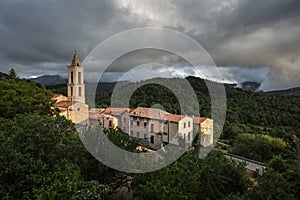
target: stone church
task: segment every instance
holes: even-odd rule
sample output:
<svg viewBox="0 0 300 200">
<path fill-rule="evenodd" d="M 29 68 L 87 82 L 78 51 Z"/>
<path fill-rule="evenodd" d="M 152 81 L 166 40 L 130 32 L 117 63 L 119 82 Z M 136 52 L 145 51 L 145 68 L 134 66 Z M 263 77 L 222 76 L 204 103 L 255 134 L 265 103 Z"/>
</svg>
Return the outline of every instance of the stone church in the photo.
<svg viewBox="0 0 300 200">
<path fill-rule="evenodd" d="M 55 101 L 54 107 L 60 110 L 60 115 L 64 116 L 69 120 L 70 120 L 74 123 L 88 123 L 89 111 L 88 106 L 85 102 L 85 95 L 84 72 L 84 68 L 85 67 L 81 66 L 76 50 L 71 63 L 68 67 L 68 78 L 67 93 L 67 97 L 61 94 L 55 94 L 51 99 Z"/>
</svg>

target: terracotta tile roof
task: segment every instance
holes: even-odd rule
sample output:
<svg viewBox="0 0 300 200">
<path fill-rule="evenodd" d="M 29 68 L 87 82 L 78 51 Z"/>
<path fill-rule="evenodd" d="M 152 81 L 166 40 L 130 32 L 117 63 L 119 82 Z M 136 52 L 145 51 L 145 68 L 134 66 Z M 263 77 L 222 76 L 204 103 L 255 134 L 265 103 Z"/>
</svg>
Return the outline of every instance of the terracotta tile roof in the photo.
<svg viewBox="0 0 300 200">
<path fill-rule="evenodd" d="M 103 114 L 93 113 L 89 113 L 89 118 L 92 119 L 96 119 L 100 120 L 104 119 L 104 115 Z"/>
<path fill-rule="evenodd" d="M 117 116 L 122 114 L 122 113 L 126 111 L 130 112 L 132 110 L 128 108 L 112 108 L 108 107 L 110 108 L 106 108 L 104 112 L 104 114 L 109 115 L 117 115 Z"/>
<path fill-rule="evenodd" d="M 104 111 L 106 109 L 102 108 L 91 108 L 89 111 L 89 113 L 100 113 Z"/>
<path fill-rule="evenodd" d="M 96 119 L 102 116 L 104 114 L 100 114 L 106 109 L 102 108 L 93 108 L 89 110 L 89 118 Z"/>
<path fill-rule="evenodd" d="M 68 110 L 66 109 L 68 108 L 59 108 L 59 112 L 62 113 Z"/>
<path fill-rule="evenodd" d="M 61 107 L 66 108 L 70 107 L 73 103 L 70 101 L 62 101 L 55 103 L 55 107 Z"/>
<path fill-rule="evenodd" d="M 54 94 L 51 99 L 54 100 L 59 97 L 63 95 L 61 94 Z"/>
<path fill-rule="evenodd" d="M 135 116 L 144 118 L 155 119 L 165 120 L 165 118 L 171 114 L 167 112 L 160 109 L 153 108 L 149 108 L 139 107 L 130 112 L 130 116 Z"/>
<path fill-rule="evenodd" d="M 168 115 L 165 119 L 165 120 L 173 122 L 178 122 L 187 116 L 172 114 Z"/>
<path fill-rule="evenodd" d="M 208 118 L 200 117 L 193 117 L 193 123 L 196 124 L 200 124 L 206 120 Z"/>
</svg>

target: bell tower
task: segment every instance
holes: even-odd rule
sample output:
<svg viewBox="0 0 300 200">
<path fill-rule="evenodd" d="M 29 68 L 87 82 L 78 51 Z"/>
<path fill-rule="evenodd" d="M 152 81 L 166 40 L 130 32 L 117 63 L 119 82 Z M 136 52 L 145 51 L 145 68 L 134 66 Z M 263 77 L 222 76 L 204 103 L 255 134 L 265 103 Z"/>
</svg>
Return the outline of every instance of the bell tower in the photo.
<svg viewBox="0 0 300 200">
<path fill-rule="evenodd" d="M 70 66 L 68 66 L 68 100 L 73 102 L 77 102 L 85 104 L 85 93 L 84 74 L 84 69 L 81 65 L 76 50 L 75 53 L 73 57 L 73 59 Z"/>
</svg>

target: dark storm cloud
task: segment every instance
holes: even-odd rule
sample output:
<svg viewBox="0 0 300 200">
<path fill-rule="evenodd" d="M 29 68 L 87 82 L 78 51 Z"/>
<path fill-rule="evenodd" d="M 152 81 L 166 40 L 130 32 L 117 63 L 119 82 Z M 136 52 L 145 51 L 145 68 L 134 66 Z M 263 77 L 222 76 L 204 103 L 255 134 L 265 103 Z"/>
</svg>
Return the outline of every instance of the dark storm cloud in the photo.
<svg viewBox="0 0 300 200">
<path fill-rule="evenodd" d="M 156 49 L 142 49 L 138 50 L 132 51 L 121 56 L 111 63 L 107 70 L 110 71 L 120 71 L 122 68 L 122 71 L 126 71 L 136 66 L 145 64 L 150 63 L 157 63 L 168 66 L 179 65 L 185 66 L 190 64 L 183 58 L 170 52 L 165 51 Z"/>
<path fill-rule="evenodd" d="M 300 64 L 300 0 L 294 0 L 185 0 L 160 1 L 118 0 L 114 1 L 106 0 L 99 1 L 95 0 L 84 1 L 76 0 L 29 0 L 25 1 L 19 0 L 2 0 L 0 4 L 0 65 L 1 71 L 7 72 L 11 66 L 22 74 L 44 74 L 48 71 L 57 74 L 65 72 L 65 65 L 68 65 L 75 49 L 79 52 L 81 60 L 100 42 L 114 34 L 131 28 L 149 26 L 156 26 L 174 29 L 187 34 L 204 46 L 218 66 L 270 66 L 268 82 L 263 85 L 267 88 L 272 88 L 286 87 L 299 84 Z M 111 71 L 118 71 L 118 66 L 131 66 L 151 60 L 165 64 L 173 65 L 183 62 L 180 58 L 171 54 L 147 51 L 141 51 L 124 56 L 112 64 Z"/>
<path fill-rule="evenodd" d="M 46 70 L 53 65 L 51 63 L 59 63 L 63 66 L 69 63 L 75 49 L 79 51 L 82 58 L 100 42 L 113 33 L 126 29 L 125 27 L 132 27 L 123 20 L 112 1 L 100 1 L 94 0 L 85 2 L 78 0 L 66 0 L 62 1 L 56 0 L 44 0 L 46 1 L 33 0 L 23 1 L 14 0 L 10 1 L 0 1 L 0 53 L 2 58 L 1 71 L 7 71 L 8 65 L 17 65 L 32 66 L 29 70 L 25 67 L 15 70 L 19 71 L 26 70 L 33 73 L 33 72 Z M 111 24 L 115 24 L 115 28 L 111 29 Z M 120 18 L 118 22 L 114 21 Z"/>
<path fill-rule="evenodd" d="M 46 1 L 30 0 L 28 1 L 1 1 L 0 6 L 0 19 L 1 27 L 0 36 L 1 44 L 0 51 L 9 59 L 25 64 L 56 61 L 64 61 L 74 48 L 82 49 L 86 51 L 92 48 L 89 43 L 91 38 L 91 33 L 97 26 L 105 24 L 113 14 L 113 8 L 108 1 L 94 1 L 87 4 L 82 4 L 82 1 Z M 97 14 L 101 13 L 101 15 L 89 15 L 88 12 Z"/>
<path fill-rule="evenodd" d="M 201 43 L 208 51 L 215 61 L 217 65 L 237 65 L 246 66 L 269 65 L 270 67 L 268 82 L 262 85 L 266 88 L 282 88 L 300 85 L 300 80 L 299 76 L 300 72 L 300 61 L 299 57 L 300 49 L 300 1 L 294 0 L 268 0 L 264 1 L 254 0 L 230 0 L 226 1 L 203 1 L 199 2 L 198 6 L 192 6 L 188 9 L 189 5 L 181 3 L 177 8 L 178 13 L 186 19 L 176 24 L 181 24 L 180 28 Z M 188 1 L 193 5 L 196 1 Z M 195 12 L 204 14 L 194 15 Z M 187 28 L 182 25 L 189 24 Z"/>
<path fill-rule="evenodd" d="M 238 6 L 237 12 L 239 16 L 234 20 L 245 27 L 252 26 L 261 26 L 265 25 L 267 26 L 274 23 L 278 23 L 279 21 L 283 21 L 288 20 L 295 17 L 299 17 L 300 7 L 300 1 L 294 0 L 263 0 L 265 1 L 255 0 L 247 1 L 243 0 Z"/>
</svg>

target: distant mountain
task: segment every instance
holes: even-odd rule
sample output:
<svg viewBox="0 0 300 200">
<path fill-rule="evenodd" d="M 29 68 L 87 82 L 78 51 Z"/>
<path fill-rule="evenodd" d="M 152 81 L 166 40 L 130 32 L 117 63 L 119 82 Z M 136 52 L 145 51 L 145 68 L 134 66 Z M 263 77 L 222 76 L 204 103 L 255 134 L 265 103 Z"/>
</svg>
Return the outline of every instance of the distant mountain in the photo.
<svg viewBox="0 0 300 200">
<path fill-rule="evenodd" d="M 64 78 L 59 75 L 45 75 L 35 78 L 28 79 L 31 80 L 41 85 L 50 86 L 67 84 L 67 78 Z"/>
<path fill-rule="evenodd" d="M 113 91 L 116 85 L 118 84 L 118 88 L 121 88 L 131 83 L 132 82 L 126 81 L 122 81 L 118 82 L 99 82 L 97 88 L 97 93 L 99 93 L 109 91 Z M 90 85 L 88 82 L 87 86 L 87 88 L 89 84 Z"/>
<path fill-rule="evenodd" d="M 236 83 L 224 83 L 224 85 L 230 88 L 236 88 L 238 84 Z"/>
<path fill-rule="evenodd" d="M 48 88 L 55 89 L 66 87 L 66 86 L 68 82 L 67 78 L 64 78 L 59 75 L 44 75 L 39 77 L 28 79 L 35 82 L 40 85 L 44 85 Z M 130 83 L 129 81 L 122 81 L 118 82 L 107 82 L 91 83 L 87 82 L 85 83 L 87 88 L 94 88 L 95 84 L 97 84 L 97 93 L 105 92 L 108 91 L 112 91 L 116 85 L 117 83 L 118 85 L 118 87 L 122 87 Z"/>
<path fill-rule="evenodd" d="M 239 83 L 235 83 L 229 84 L 225 83 L 224 85 L 227 87 L 232 88 L 239 88 L 243 90 L 248 91 L 256 92 L 258 91 L 261 84 L 261 83 L 256 82 L 252 81 L 244 81 L 246 82 Z"/>
<path fill-rule="evenodd" d="M 8 77 L 8 74 L 0 72 L 0 78 L 3 77 Z"/>
<path fill-rule="evenodd" d="M 57 88 L 64 87 L 67 85 L 67 78 L 64 78 L 59 75 L 45 75 L 35 78 L 29 79 L 41 85 L 44 85 L 52 88 L 53 87 Z M 246 82 L 238 83 L 225 83 L 224 85 L 229 88 L 239 88 L 246 91 L 258 92 L 260 87 L 261 83 L 252 81 L 244 81 Z M 132 82 L 126 81 L 123 81 L 119 82 L 99 82 L 97 88 L 97 93 L 99 93 L 109 91 L 113 91 L 117 83 L 119 87 L 122 87 L 127 85 L 131 83 Z M 278 90 L 265 92 L 265 93 L 272 94 L 300 94 L 300 87 L 295 87 L 297 88 L 293 88 L 284 90 Z M 94 87 L 94 84 L 97 84 L 97 83 L 86 83 L 86 87 Z M 4 73 L 0 72 L 0 77 L 4 77 L 3 76 L 7 77 L 8 75 Z M 191 78 L 195 78 L 197 77 L 189 76 L 191 77 L 187 77 L 187 79 Z"/>
<path fill-rule="evenodd" d="M 260 87 L 261 83 L 249 81 L 245 82 L 242 82 L 240 88 L 244 90 L 249 91 L 255 92 L 258 91 L 259 87 Z M 237 86 L 238 88 L 240 87 L 238 86 Z"/>
<path fill-rule="evenodd" d="M 300 94 L 300 87 L 297 87 L 288 89 L 281 90 L 277 90 L 265 92 L 265 93 L 269 94 L 273 94 L 286 95 L 296 94 Z"/>
</svg>

